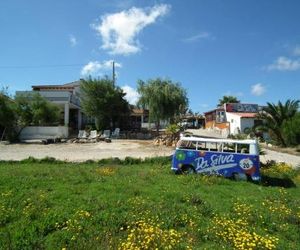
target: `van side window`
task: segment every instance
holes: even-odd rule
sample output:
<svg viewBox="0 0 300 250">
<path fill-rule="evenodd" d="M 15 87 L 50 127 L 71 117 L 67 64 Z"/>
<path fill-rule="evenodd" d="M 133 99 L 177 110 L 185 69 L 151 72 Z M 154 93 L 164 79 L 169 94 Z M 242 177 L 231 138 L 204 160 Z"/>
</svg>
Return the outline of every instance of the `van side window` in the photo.
<svg viewBox="0 0 300 250">
<path fill-rule="evenodd" d="M 224 143 L 223 148 L 223 152 L 234 153 L 236 153 L 236 144 L 234 143 Z"/>
<path fill-rule="evenodd" d="M 245 154 L 249 154 L 249 144 L 237 144 L 237 153 Z"/>
</svg>

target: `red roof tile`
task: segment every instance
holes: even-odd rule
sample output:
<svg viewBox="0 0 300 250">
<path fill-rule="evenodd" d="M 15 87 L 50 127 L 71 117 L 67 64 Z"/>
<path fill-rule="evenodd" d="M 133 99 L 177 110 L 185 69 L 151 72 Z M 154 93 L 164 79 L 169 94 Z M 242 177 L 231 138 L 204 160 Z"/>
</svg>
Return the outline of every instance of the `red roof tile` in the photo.
<svg viewBox="0 0 300 250">
<path fill-rule="evenodd" d="M 243 118 L 255 118 L 257 115 L 257 113 L 250 113 L 236 112 L 226 112 L 232 114 L 239 116 Z"/>
</svg>

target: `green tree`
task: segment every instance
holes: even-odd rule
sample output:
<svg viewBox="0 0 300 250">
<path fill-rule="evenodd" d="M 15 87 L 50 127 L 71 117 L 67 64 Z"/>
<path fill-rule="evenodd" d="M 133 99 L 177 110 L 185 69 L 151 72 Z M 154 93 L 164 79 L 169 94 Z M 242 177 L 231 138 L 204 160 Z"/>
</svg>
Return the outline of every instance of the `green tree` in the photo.
<svg viewBox="0 0 300 250">
<path fill-rule="evenodd" d="M 300 114 L 298 111 L 295 116 L 292 118 L 283 122 L 282 128 L 282 132 L 284 140 L 287 146 L 295 146 L 300 144 Z"/>
<path fill-rule="evenodd" d="M 300 100 L 287 100 L 284 104 L 279 101 L 278 104 L 268 103 L 258 115 L 258 118 L 262 119 L 263 123 L 262 128 L 266 131 L 268 131 L 271 138 L 276 143 L 282 146 L 286 146 L 287 144 L 284 137 L 283 132 L 283 125 L 290 122 L 298 112 Z"/>
<path fill-rule="evenodd" d="M 137 90 L 140 95 L 138 105 L 143 107 L 149 109 L 149 118 L 151 122 L 155 122 L 156 126 L 157 134 L 160 126 L 160 120 L 168 120 L 172 122 L 176 115 L 177 115 L 188 106 L 188 102 L 186 90 L 178 83 L 174 83 L 170 80 L 166 79 L 157 78 L 155 79 L 150 79 L 146 82 L 139 80 Z"/>
<path fill-rule="evenodd" d="M 15 131 L 16 120 L 15 109 L 13 100 L 9 98 L 6 90 L 2 89 L 0 92 L 0 129 L 1 133 L 0 136 L 0 140 L 4 139 L 5 134 L 8 139 L 12 139 L 13 135 Z"/>
<path fill-rule="evenodd" d="M 220 100 L 219 98 L 219 102 L 218 106 L 222 106 L 226 103 L 240 103 L 240 100 L 237 99 L 237 97 L 229 95 L 224 95 Z"/>
<path fill-rule="evenodd" d="M 124 98 L 126 94 L 123 91 L 120 87 L 114 85 L 112 80 L 107 78 L 99 79 L 94 79 L 90 78 L 81 80 L 80 88 L 81 90 L 81 103 L 84 113 L 89 116 L 95 117 L 95 124 L 97 129 L 102 130 L 108 128 L 112 128 L 119 127 L 123 120 L 124 122 L 128 116 L 130 111 L 128 102 Z"/>
<path fill-rule="evenodd" d="M 37 93 L 30 93 L 26 94 L 22 94 L 15 97 L 16 111 L 18 115 L 18 123 L 21 128 L 31 125 L 36 125 L 40 126 L 47 125 L 56 125 L 59 123 L 60 115 L 60 109 L 57 105 L 50 102 Z"/>
</svg>

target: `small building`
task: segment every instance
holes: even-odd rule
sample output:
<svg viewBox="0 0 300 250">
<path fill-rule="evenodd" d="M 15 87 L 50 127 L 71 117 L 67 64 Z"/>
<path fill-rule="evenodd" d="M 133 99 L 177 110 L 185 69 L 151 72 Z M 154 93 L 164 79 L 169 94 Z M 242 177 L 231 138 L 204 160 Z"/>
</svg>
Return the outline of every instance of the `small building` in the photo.
<svg viewBox="0 0 300 250">
<path fill-rule="evenodd" d="M 229 134 L 234 134 L 245 133 L 249 129 L 253 128 L 255 126 L 261 124 L 261 120 L 257 119 L 257 114 L 261 108 L 256 104 L 232 103 L 226 103 L 223 107 L 219 107 L 213 110 L 204 113 L 205 115 L 205 128 L 207 129 L 211 128 L 212 129 L 227 130 Z"/>
<path fill-rule="evenodd" d="M 149 120 L 149 110 L 145 109 L 141 109 L 136 107 L 137 106 L 131 106 L 130 121 L 129 126 L 129 130 L 133 130 L 150 129 L 154 129 L 156 128 L 155 123 L 151 123 Z M 166 121 L 161 120 L 160 123 L 160 128 L 162 129 L 166 128 L 166 127 L 169 123 Z"/>
<path fill-rule="evenodd" d="M 205 120 L 204 116 L 200 115 L 192 114 L 186 114 L 182 116 L 181 115 L 179 125 L 185 128 L 195 129 L 204 128 L 205 124 Z"/>
</svg>

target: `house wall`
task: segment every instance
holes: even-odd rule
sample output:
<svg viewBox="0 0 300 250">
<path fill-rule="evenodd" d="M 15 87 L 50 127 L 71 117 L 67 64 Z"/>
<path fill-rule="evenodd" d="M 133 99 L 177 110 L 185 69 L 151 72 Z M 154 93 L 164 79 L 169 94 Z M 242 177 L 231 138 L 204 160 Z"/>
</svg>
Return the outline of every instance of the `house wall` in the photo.
<svg viewBox="0 0 300 250">
<path fill-rule="evenodd" d="M 227 113 L 226 111 L 226 116 L 228 123 L 229 121 L 230 127 L 230 134 L 239 134 L 237 133 L 241 132 L 241 120 L 240 116 L 236 115 L 235 115 L 232 113 Z"/>
<path fill-rule="evenodd" d="M 214 128 L 225 129 L 229 127 L 229 126 L 228 122 L 216 123 L 216 121 L 208 121 L 205 123 L 205 127 L 206 129 L 210 128 Z"/>
<path fill-rule="evenodd" d="M 25 127 L 21 132 L 19 138 L 22 142 L 22 140 L 41 139 L 45 139 L 64 138 L 68 138 L 68 127 L 66 126 L 49 126 L 45 127 L 35 126 L 27 126 L 29 127 Z"/>
<path fill-rule="evenodd" d="M 145 128 L 146 129 L 150 128 L 151 129 L 155 129 L 156 127 L 155 123 L 142 122 L 141 124 L 141 128 Z M 165 129 L 169 124 L 167 121 L 160 121 L 160 129 Z"/>
</svg>

